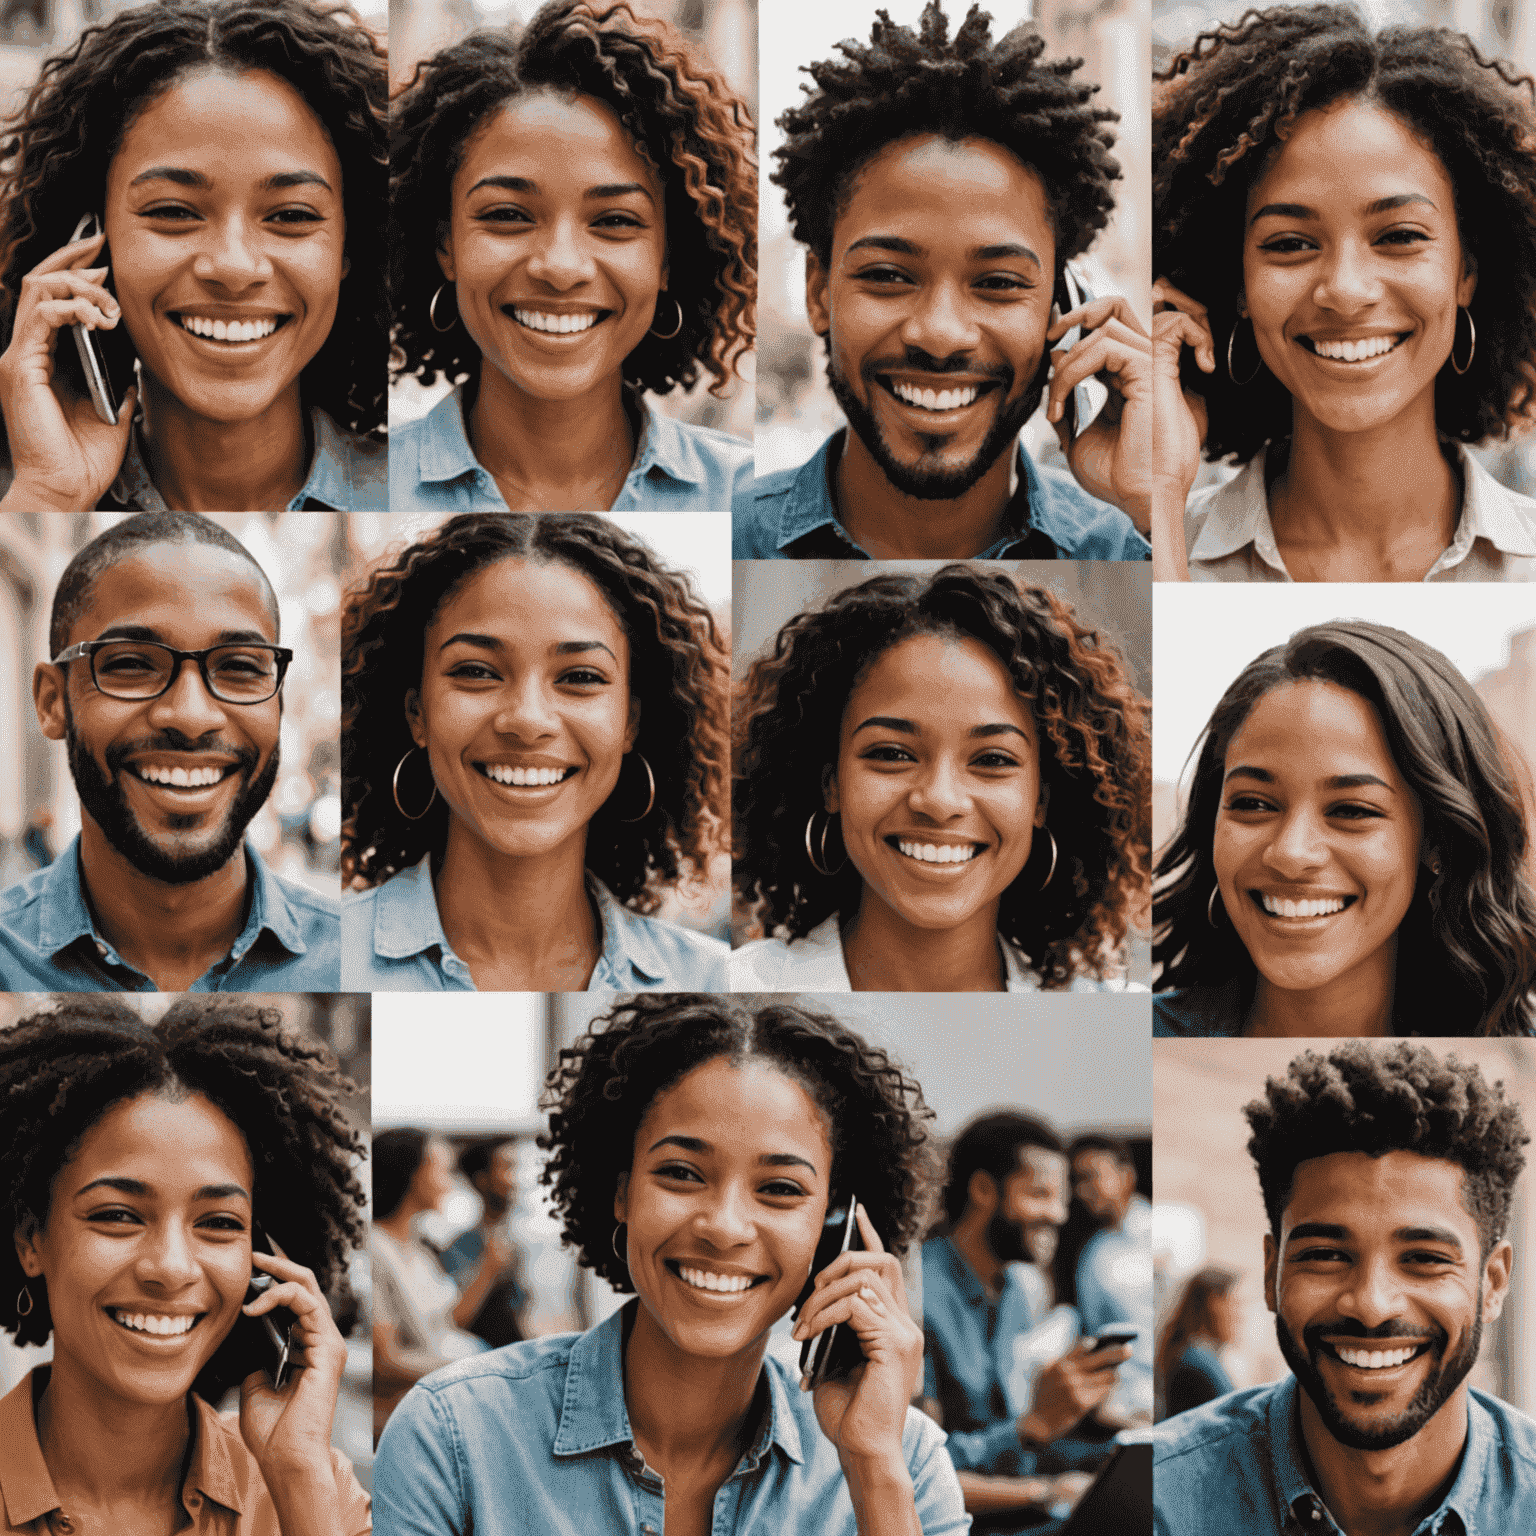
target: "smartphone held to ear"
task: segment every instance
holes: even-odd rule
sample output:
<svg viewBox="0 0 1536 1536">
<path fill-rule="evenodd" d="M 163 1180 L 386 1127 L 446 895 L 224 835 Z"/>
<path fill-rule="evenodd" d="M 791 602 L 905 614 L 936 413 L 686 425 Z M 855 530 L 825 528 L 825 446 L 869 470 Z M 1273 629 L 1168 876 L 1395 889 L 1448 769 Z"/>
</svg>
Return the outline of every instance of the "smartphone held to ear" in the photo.
<svg viewBox="0 0 1536 1536">
<path fill-rule="evenodd" d="M 242 1315 L 236 1327 L 261 1336 L 254 1341 L 259 1363 L 274 1387 L 281 1388 L 288 1365 L 291 1345 L 291 1330 L 295 1321 L 293 1313 L 286 1308 L 279 1307 L 256 1318 Z M 254 1269 L 243 1303 L 249 1305 L 278 1282 L 272 1275 Z M 252 1251 L 273 1254 L 270 1243 L 260 1226 L 252 1226 Z"/>
<path fill-rule="evenodd" d="M 1074 439 L 1090 424 L 1107 399 L 1107 390 L 1095 380 L 1089 379 L 1075 386 L 1064 399 L 1062 420 L 1069 440 Z M 1055 289 L 1051 320 L 1052 326 L 1065 315 L 1093 301 L 1094 296 L 1080 275 L 1070 263 L 1065 263 Z M 1081 326 L 1075 326 L 1054 344 L 1054 350 L 1062 354 L 1069 353 L 1083 337 Z"/>
<path fill-rule="evenodd" d="M 73 336 L 81 377 L 78 381 L 89 395 L 98 418 L 108 425 L 118 425 L 121 401 L 133 378 L 133 355 L 131 345 L 120 325 L 114 332 L 94 330 L 77 322 L 69 327 Z M 102 228 L 99 216 L 88 212 L 77 222 L 70 242 L 81 240 Z M 109 258 L 105 245 L 98 259 L 97 265 L 108 265 Z M 104 282 L 111 292 L 110 271 Z"/>
<path fill-rule="evenodd" d="M 825 1381 L 845 1376 L 864 1361 L 865 1357 L 857 1336 L 852 1327 L 836 1323 L 802 1344 L 799 1363 L 802 1376 L 808 1378 L 811 1390 Z M 815 1277 L 843 1253 L 863 1250 L 865 1246 L 856 1221 L 857 1201 L 851 1196 L 846 1203 L 839 1202 L 829 1207 L 812 1263 L 810 1276 L 791 1313 L 796 1319 L 813 1292 Z"/>
</svg>

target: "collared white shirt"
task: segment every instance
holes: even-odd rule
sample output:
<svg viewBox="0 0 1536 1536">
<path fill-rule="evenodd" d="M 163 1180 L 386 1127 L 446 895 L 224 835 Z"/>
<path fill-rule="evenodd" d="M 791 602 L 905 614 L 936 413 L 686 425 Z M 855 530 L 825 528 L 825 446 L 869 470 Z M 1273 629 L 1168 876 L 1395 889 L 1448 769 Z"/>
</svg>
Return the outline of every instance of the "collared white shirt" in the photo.
<svg viewBox="0 0 1536 1536">
<path fill-rule="evenodd" d="M 1191 581 L 1293 581 L 1279 552 L 1268 506 L 1264 452 L 1258 453 L 1233 480 L 1191 496 L 1185 512 L 1185 540 Z M 1462 514 L 1451 544 L 1438 557 L 1423 580 L 1432 581 L 1512 582 L 1536 580 L 1536 502 L 1503 486 L 1460 444 L 1454 445 L 1464 488 Z"/>
</svg>

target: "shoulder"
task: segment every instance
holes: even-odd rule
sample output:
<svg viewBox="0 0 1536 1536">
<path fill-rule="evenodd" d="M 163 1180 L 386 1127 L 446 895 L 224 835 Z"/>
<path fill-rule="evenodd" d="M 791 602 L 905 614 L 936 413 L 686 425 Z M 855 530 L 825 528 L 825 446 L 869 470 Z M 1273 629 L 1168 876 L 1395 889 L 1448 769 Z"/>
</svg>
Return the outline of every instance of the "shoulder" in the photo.
<svg viewBox="0 0 1536 1536">
<path fill-rule="evenodd" d="M 1473 1410 L 1481 1409 L 1487 1416 L 1487 1422 L 1496 1443 L 1505 1454 L 1523 1465 L 1526 1473 L 1525 1480 L 1531 1480 L 1536 1471 L 1536 1420 L 1492 1395 L 1473 1388 L 1469 1395 Z"/>
<path fill-rule="evenodd" d="M 803 466 L 750 479 L 739 485 L 732 503 L 732 527 L 733 559 L 770 559 L 782 557 L 778 544 L 781 516 L 786 506 L 796 478 L 802 472 Z"/>
<path fill-rule="evenodd" d="M 11 886 L 0 892 L 0 911 L 8 920 L 19 916 L 42 901 L 47 887 L 51 864 L 33 872 Z"/>
<path fill-rule="evenodd" d="M 659 917 L 638 913 L 618 902 L 602 883 L 589 875 L 604 926 L 604 960 L 594 972 L 592 985 L 601 991 L 617 976 L 620 989 L 704 991 L 725 991 L 730 946 L 722 939 Z"/>
<path fill-rule="evenodd" d="M 339 921 L 341 904 L 338 898 L 315 890 L 303 884 L 291 880 L 268 869 L 268 873 L 289 905 L 306 917 L 332 925 Z"/>
<path fill-rule="evenodd" d="M 563 1332 L 476 1354 L 439 1369 L 422 1378 L 415 1389 L 444 1403 L 492 1402 L 501 1394 L 548 1391 L 563 1395 L 563 1378 L 570 1365 L 572 1350 L 584 1334 Z"/>
<path fill-rule="evenodd" d="M 613 507 L 617 509 L 727 512 L 742 487 L 752 482 L 753 443 L 727 432 L 677 418 L 658 410 L 653 401 L 641 399 L 642 441 L 639 458 L 640 472 L 631 474 Z"/>
<path fill-rule="evenodd" d="M 1235 1391 L 1161 1422 L 1150 1433 L 1159 1479 L 1174 1475 L 1200 1477 L 1227 1459 L 1251 1459 L 1255 1440 L 1268 1438 L 1270 1409 L 1275 1395 L 1287 1383 L 1283 1381 Z"/>
<path fill-rule="evenodd" d="M 1243 1025 L 1236 982 L 1219 987 L 1181 989 L 1155 994 L 1153 1000 L 1153 1037 L 1234 1037 L 1241 1034 Z"/>
<path fill-rule="evenodd" d="M 244 1496 L 238 1507 L 243 1517 L 241 1527 L 256 1514 L 253 1504 L 270 1506 L 271 1494 L 255 1458 L 240 1432 L 238 1411 L 220 1414 L 200 1399 L 196 1399 L 201 1431 L 207 1438 L 208 1446 L 197 1448 L 199 1461 L 209 1481 L 233 1480 L 233 1492 Z M 347 1532 L 369 1531 L 370 1498 L 359 1482 L 352 1463 L 343 1451 L 334 1446 L 328 1448 L 339 1501 L 340 1530 Z M 189 1473 L 189 1481 L 201 1486 L 197 1465 Z M 266 1529 L 259 1523 L 252 1528 Z"/>
<path fill-rule="evenodd" d="M 1021 453 L 1036 480 L 1033 511 L 1035 525 L 1063 549 L 1067 558 L 1107 560 L 1150 560 L 1150 545 L 1124 512 L 1087 494 L 1067 470 L 1037 464 L 1021 449 Z"/>
<path fill-rule="evenodd" d="M 389 443 L 387 438 L 352 432 L 341 427 L 325 412 L 316 408 L 317 461 L 311 479 L 315 495 L 342 511 L 383 511 L 388 509 L 389 470 Z"/>
</svg>

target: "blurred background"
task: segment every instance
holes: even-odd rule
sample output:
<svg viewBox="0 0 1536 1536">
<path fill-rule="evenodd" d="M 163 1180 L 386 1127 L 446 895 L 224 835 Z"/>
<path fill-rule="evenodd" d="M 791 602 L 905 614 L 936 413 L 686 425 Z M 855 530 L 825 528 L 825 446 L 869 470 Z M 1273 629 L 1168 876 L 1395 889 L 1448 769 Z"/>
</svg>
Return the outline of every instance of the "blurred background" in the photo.
<svg viewBox="0 0 1536 1536">
<path fill-rule="evenodd" d="M 1262 1095 L 1267 1077 L 1282 1075 L 1305 1041 L 1259 1040 L 1159 1040 L 1153 1047 L 1155 1194 L 1152 1216 L 1154 1278 L 1159 1336 L 1190 1277 L 1209 1265 L 1235 1273 L 1229 1342 L 1218 1353 L 1234 1387 L 1241 1388 L 1281 1379 L 1287 1372 L 1263 1294 L 1263 1239 L 1269 1228 L 1256 1173 L 1246 1149 L 1250 1132 L 1241 1108 Z M 1530 1414 L 1536 1406 L 1536 1269 L 1524 1261 L 1530 1250 L 1532 1200 L 1529 1169 L 1517 1184 L 1508 1233 L 1516 1254 L 1511 1293 L 1500 1320 L 1488 1328 L 1470 1383 Z M 1508 1096 L 1518 1103 L 1528 1126 L 1536 1125 L 1536 1042 L 1521 1039 L 1462 1040 L 1421 1042 L 1479 1066 L 1488 1080 L 1502 1080 Z"/>
<path fill-rule="evenodd" d="M 519 32 L 539 8 L 540 0 L 515 0 L 499 5 L 481 0 L 392 0 L 389 9 L 390 78 L 392 95 L 410 82 L 418 63 L 479 28 L 506 27 Z M 757 0 L 627 0 L 635 13 L 667 20 L 701 48 L 732 89 L 747 103 L 752 123 L 758 123 L 758 59 Z M 677 389 L 664 396 L 647 395 L 649 405 L 667 415 L 752 440 L 754 354 L 749 352 L 739 363 L 743 378 L 733 377 L 723 398 L 709 393 L 707 373 L 687 394 Z M 398 424 L 425 415 L 452 386 L 441 379 L 431 387 L 405 377 L 391 387 L 390 418 Z"/>
<path fill-rule="evenodd" d="M 329 1048 L 357 1090 L 336 1106 L 344 1121 L 367 1138 L 369 1133 L 371 1061 L 370 997 L 366 994 L 252 994 L 241 995 L 252 1006 L 277 1008 L 290 1031 Z M 370 1488 L 372 1467 L 371 1403 L 372 1357 L 369 1324 L 370 1274 L 366 1254 L 355 1252 L 344 1284 L 328 1297 L 347 1343 L 347 1356 L 331 1441 L 349 1457 L 363 1487 Z M 0 1396 L 33 1368 L 51 1359 L 52 1345 L 17 1347 L 9 1334 L 0 1333 Z M 5 1029 L 63 999 L 52 994 L 0 994 L 0 1029 Z M 153 1024 L 177 1001 L 177 994 L 123 994 L 120 1000 Z M 238 1407 L 238 1393 L 233 1391 L 219 1409 L 225 1412 Z M 369 1184 L 366 1167 L 356 1170 L 365 1191 Z"/>
<path fill-rule="evenodd" d="M 822 0 L 796 9 L 793 26 L 764 27 L 761 34 L 760 337 L 755 445 L 757 475 L 803 464 L 844 419 L 825 382 L 823 342 L 811 331 L 805 312 L 803 251 L 790 234 L 782 192 L 767 179 L 784 136 L 774 120 L 802 100 L 803 65 L 835 57 L 836 42 L 849 37 L 867 43 L 877 8 L 873 0 Z M 1101 86 L 1094 104 L 1120 112 L 1115 150 L 1124 177 L 1116 186 L 1116 212 L 1087 253 L 1075 259 L 1093 295 L 1125 294 L 1143 324 L 1150 328 L 1150 105 L 1145 8 L 1131 0 L 989 0 L 994 40 L 1025 22 L 1046 39 L 1046 58 L 1076 57 L 1085 60 L 1079 78 Z M 1025 430 L 1026 447 L 1036 462 L 1064 464 L 1055 434 L 1038 411 Z M 897 0 L 885 7 L 895 23 L 915 28 L 927 0 Z M 970 0 L 943 0 L 952 36 L 970 8 Z"/>
<path fill-rule="evenodd" d="M 709 609 L 728 654 L 732 645 L 732 578 L 729 551 L 730 519 L 728 513 L 620 513 L 605 514 L 609 520 L 645 542 L 667 567 L 690 574 L 696 593 Z M 344 514 L 347 556 L 342 578 L 348 591 L 362 587 L 371 571 L 444 522 L 450 514 L 427 513 L 377 514 Z M 702 881 L 691 883 L 685 896 L 678 888 L 669 892 L 655 915 L 729 939 L 729 855 L 721 853 L 712 862 Z"/>
<path fill-rule="evenodd" d="M 270 579 L 279 599 L 282 643 L 296 653 L 285 678 L 280 746 L 282 766 L 271 796 L 249 825 L 247 836 L 277 874 L 335 898 L 338 892 L 340 813 L 338 612 L 341 573 L 347 558 L 347 527 L 336 513 L 209 514 L 245 546 Z M 32 702 L 33 666 L 49 659 L 48 630 L 54 589 L 67 564 L 82 547 L 128 514 L 112 513 L 48 514 L 0 514 L 0 890 L 52 861 L 79 831 L 80 812 L 63 742 L 49 742 L 40 732 Z"/>
</svg>

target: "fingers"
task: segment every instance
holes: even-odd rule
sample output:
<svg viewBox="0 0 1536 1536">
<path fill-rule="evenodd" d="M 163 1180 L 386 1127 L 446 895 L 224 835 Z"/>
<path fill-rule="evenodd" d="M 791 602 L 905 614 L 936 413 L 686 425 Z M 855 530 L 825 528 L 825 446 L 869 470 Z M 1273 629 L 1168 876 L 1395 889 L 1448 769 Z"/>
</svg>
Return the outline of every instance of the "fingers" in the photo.
<svg viewBox="0 0 1536 1536">
<path fill-rule="evenodd" d="M 57 272 L 67 268 L 76 267 L 98 253 L 105 244 L 105 230 L 99 230 L 96 234 L 64 245 L 46 257 L 31 270 L 28 277 Z"/>
<path fill-rule="evenodd" d="M 324 1295 L 312 1270 L 283 1255 L 269 1254 L 252 1249 L 252 1264 L 258 1269 L 269 1272 L 281 1281 L 296 1283 L 304 1287 L 315 1299 L 324 1304 Z"/>
<path fill-rule="evenodd" d="M 1152 291 L 1154 314 L 1167 309 L 1177 310 L 1194 317 L 1208 326 L 1208 312 L 1206 306 L 1176 288 L 1164 278 L 1159 277 L 1154 283 Z"/>
<path fill-rule="evenodd" d="M 1122 395 L 1149 379 L 1153 355 L 1150 339 L 1112 319 L 1103 327 L 1081 341 L 1066 354 L 1056 354 L 1048 395 L 1047 420 L 1055 423 L 1063 414 L 1065 398 L 1071 389 L 1097 375 L 1109 374 Z"/>
<path fill-rule="evenodd" d="M 1169 359 L 1169 366 L 1176 373 L 1180 348 L 1185 344 L 1193 348 L 1198 366 L 1207 373 L 1214 372 L 1216 364 L 1214 341 L 1208 325 L 1202 319 L 1171 309 L 1160 312 L 1154 319 L 1154 347 L 1159 356 Z"/>
<path fill-rule="evenodd" d="M 877 1254 L 884 1254 L 886 1250 L 864 1206 L 861 1204 L 856 1207 L 856 1220 L 867 1251 Z"/>
<path fill-rule="evenodd" d="M 1111 320 L 1117 321 L 1137 334 L 1146 334 L 1134 310 L 1123 296 L 1115 295 L 1094 300 L 1063 315 L 1047 331 L 1047 341 L 1055 341 L 1066 335 L 1069 330 L 1079 326 L 1086 331 L 1099 329 Z"/>
</svg>

